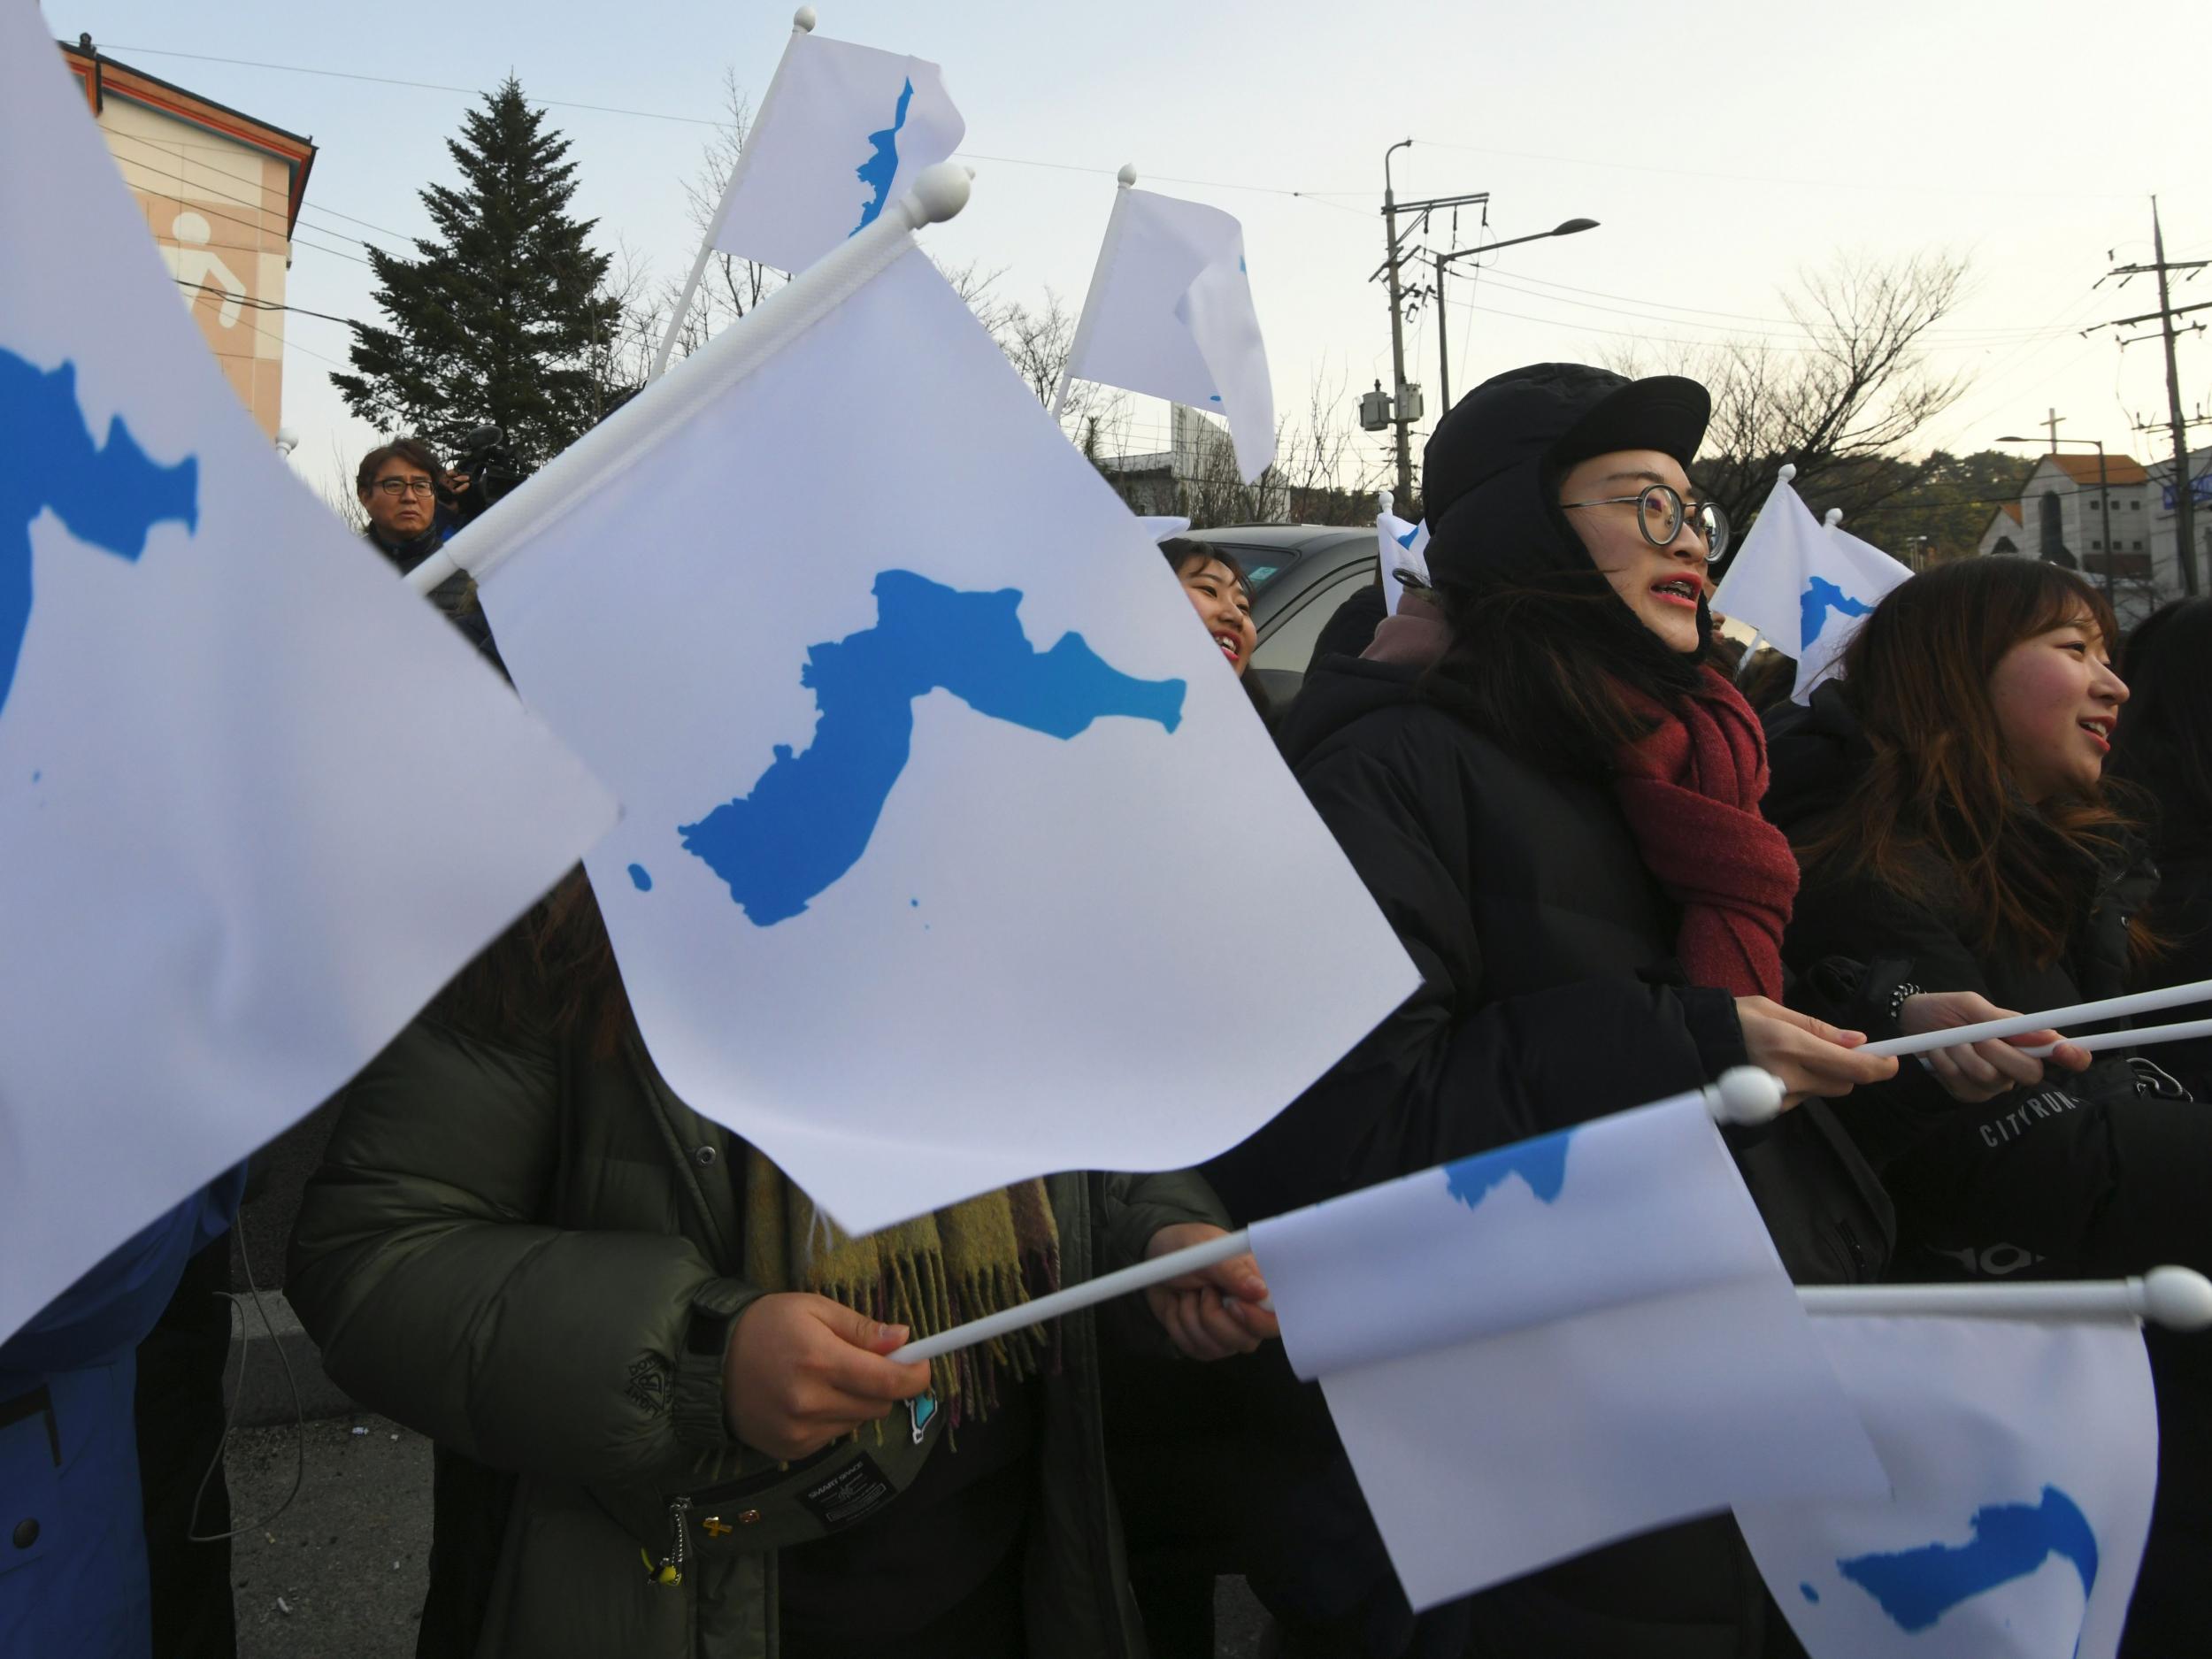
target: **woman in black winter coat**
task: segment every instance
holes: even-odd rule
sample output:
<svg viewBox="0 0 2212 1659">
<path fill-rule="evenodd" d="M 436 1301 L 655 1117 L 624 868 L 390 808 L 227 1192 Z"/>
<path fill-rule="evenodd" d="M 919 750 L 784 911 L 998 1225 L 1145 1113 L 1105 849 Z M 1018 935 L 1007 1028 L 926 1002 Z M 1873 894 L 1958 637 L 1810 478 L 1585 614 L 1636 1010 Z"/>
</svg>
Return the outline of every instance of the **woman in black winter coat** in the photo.
<svg viewBox="0 0 2212 1659">
<path fill-rule="evenodd" d="M 1894 1063 L 1855 1054 L 1857 1039 L 1782 1008 L 1779 941 L 1796 875 L 1786 844 L 1756 813 L 1765 764 L 1755 717 L 1702 660 L 1709 640 L 1707 561 L 1725 541 L 1686 475 L 1710 411 L 1703 388 L 1674 377 L 1634 381 L 1582 365 L 1543 365 L 1496 378 L 1468 396 L 1440 424 L 1425 454 L 1431 571 L 1451 623 L 1451 643 L 1433 666 L 1334 658 L 1318 664 L 1278 732 L 1289 763 L 1424 975 L 1423 987 L 1282 1116 L 1209 1170 L 1234 1213 L 1260 1217 L 1702 1085 L 1747 1059 L 1778 1072 L 1796 1101 L 1892 1076 Z M 1318 1400 L 1274 1359 L 1279 1386 L 1252 1414 L 1267 1425 L 1243 1495 L 1275 1522 L 1282 1557 L 1249 1575 L 1303 1652 L 1725 1656 L 1760 1653 L 1769 1614 L 1755 1571 L 1726 1519 L 1675 1527 L 1596 1552 L 1414 1622 L 1398 1592 Z M 1739 1156 L 1778 1238 L 1814 1278 L 1849 1279 L 1878 1264 L 1884 1224 L 1878 1191 L 1816 1108 L 1793 1112 Z"/>
<path fill-rule="evenodd" d="M 2110 768 L 2129 787 L 2128 805 L 2143 809 L 2160 877 L 2145 915 L 2162 949 L 2135 971 L 2139 989 L 2212 980 L 2212 599 L 2195 599 L 2164 606 L 2134 631 L 2124 651 L 2124 668 L 2133 695 L 2123 714 Z M 2202 1646 L 2201 1586 L 2212 1563 L 2212 1340 L 2147 1328 L 2161 1413 L 2160 1485 L 2149 1545 L 2123 1650 L 2129 1659 Z M 2162 1045 L 2156 1061 L 2200 1102 L 2212 1102 L 2212 1038 Z M 2206 1010 L 2177 1009 L 2169 1018 L 2194 1018 Z"/>
<path fill-rule="evenodd" d="M 2112 774 L 2132 789 L 2127 804 L 2142 808 L 2160 879 L 2146 916 L 2162 947 L 2156 957 L 2138 971 L 2144 989 L 2212 980 L 2212 599 L 2194 599 L 2164 606 L 2137 628 L 2125 648 L 2124 670 L 2133 695 L 2122 719 L 2111 764 Z M 2200 1101 L 2212 1101 L 2212 1037 L 2163 1045 L 2157 1060 Z M 2193 1018 L 2205 1010 L 2176 1010 L 2173 1018 Z"/>
<path fill-rule="evenodd" d="M 2101 796 L 2101 772 L 2129 691 L 2108 663 L 2114 618 L 2094 589 L 2057 566 L 2008 557 L 1960 561 L 1916 576 L 1884 598 L 1845 653 L 1842 680 L 1817 689 L 1809 708 L 1779 710 L 1769 725 L 1775 779 L 1768 809 L 1800 848 L 1806 876 L 1785 946 L 1793 963 L 1839 953 L 1892 966 L 1902 979 L 1970 986 L 2012 1010 L 2032 1010 L 2122 995 L 2139 971 L 2149 942 L 2141 918 L 2157 877 L 2140 844 Z M 2089 1278 L 2131 1274 L 2169 1261 L 2212 1271 L 2212 1110 L 2190 1101 L 2155 1065 L 2107 1052 L 2078 1078 L 2055 1078 L 1962 1110 L 1909 1076 L 1855 1102 L 1843 1113 L 1895 1199 L 1900 1233 L 1893 1276 L 1907 1279 Z M 2200 1650 L 2202 1557 L 2165 1564 L 2172 1527 L 2156 1521 L 2131 1626 L 2130 1650 L 2147 1654 Z M 2202 1484 L 2202 1394 L 2179 1409 L 2154 1343 L 2169 1487 Z"/>
</svg>

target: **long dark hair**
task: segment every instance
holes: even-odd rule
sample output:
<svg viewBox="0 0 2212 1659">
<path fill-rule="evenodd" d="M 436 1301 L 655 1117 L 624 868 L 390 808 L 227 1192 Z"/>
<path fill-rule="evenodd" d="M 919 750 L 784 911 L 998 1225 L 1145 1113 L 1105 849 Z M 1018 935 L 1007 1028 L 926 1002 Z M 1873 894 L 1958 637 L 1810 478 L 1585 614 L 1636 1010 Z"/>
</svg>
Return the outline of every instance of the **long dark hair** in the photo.
<svg viewBox="0 0 2212 1659">
<path fill-rule="evenodd" d="M 2124 653 L 2122 671 L 2132 694 L 2123 710 L 2109 771 L 2148 799 L 2154 829 L 2154 848 L 2162 856 L 2212 851 L 2212 598 L 2178 601 L 2160 609 L 2135 629 Z"/>
<path fill-rule="evenodd" d="M 1645 626 L 1594 565 L 1586 570 L 1540 572 L 1505 582 L 1474 572 L 1471 580 L 1446 580 L 1434 590 L 1450 627 L 1450 642 L 1423 680 L 1424 693 L 1506 749 L 1542 769 L 1600 779 L 1617 774 L 1620 749 L 1649 734 L 1650 722 L 1631 706 L 1633 700 L 1674 704 L 1700 685 L 1710 638 L 1709 620 L 1701 601 L 1699 650 L 1675 653 Z"/>
<path fill-rule="evenodd" d="M 1859 718 L 1873 758 L 1850 794 L 1798 847 L 1808 874 L 1865 872 L 1917 903 L 1960 905 L 1971 941 L 1985 954 L 2015 952 L 2039 969 L 2055 962 L 2094 895 L 2096 870 L 2118 854 L 2128 826 L 2095 788 L 2032 805 L 2015 784 L 1988 685 L 1999 661 L 2017 643 L 2078 619 L 2095 628 L 2108 645 L 2116 636 L 2115 617 L 2101 595 L 2078 577 L 2054 565 L 2009 557 L 1956 560 L 1913 577 L 1883 598 L 1844 651 L 1840 692 Z"/>
<path fill-rule="evenodd" d="M 618 1050 L 628 1018 L 628 1004 L 608 933 L 585 871 L 580 864 L 454 978 L 432 1006 L 436 1018 L 494 1039 L 526 1036 L 562 1043 L 580 1038 L 595 1057 L 609 1057 Z"/>
</svg>

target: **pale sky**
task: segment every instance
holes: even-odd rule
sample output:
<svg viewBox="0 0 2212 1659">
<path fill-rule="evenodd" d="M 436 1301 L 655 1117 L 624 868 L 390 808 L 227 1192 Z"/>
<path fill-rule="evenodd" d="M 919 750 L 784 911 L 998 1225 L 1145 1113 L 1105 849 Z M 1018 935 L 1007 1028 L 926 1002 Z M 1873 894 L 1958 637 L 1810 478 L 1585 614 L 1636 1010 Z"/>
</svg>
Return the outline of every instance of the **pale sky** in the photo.
<svg viewBox="0 0 2212 1659">
<path fill-rule="evenodd" d="M 2155 308 L 2149 280 L 2091 291 L 2109 262 L 2150 258 L 2150 192 L 2160 193 L 2170 257 L 2212 257 L 2212 132 L 2205 120 L 2202 32 L 2180 0 L 2116 0 L 2094 7 L 2014 0 L 1878 0 L 1854 7 L 1572 0 L 1534 4 L 1133 2 L 1117 6 L 824 0 L 818 33 L 936 60 L 968 126 L 963 155 L 978 174 L 970 208 L 924 236 L 942 260 L 1006 268 L 1000 292 L 1033 302 L 1048 285 L 1079 306 L 1121 163 L 1133 163 L 1145 186 L 1210 203 L 1240 217 L 1281 411 L 1302 410 L 1316 380 L 1349 400 L 1389 373 L 1388 311 L 1379 283 L 1384 149 L 1409 135 L 1392 165 L 1400 199 L 1489 190 L 1492 234 L 1502 240 L 1584 215 L 1600 229 L 1504 250 L 1478 280 L 1454 280 L 1450 344 L 1455 389 L 1517 364 L 1751 332 L 1786 347 L 1795 333 L 1778 291 L 1844 252 L 1878 259 L 1947 250 L 1971 259 L 1970 297 L 1943 325 L 1937 363 L 1978 378 L 1928 441 L 1966 450 L 2062 415 L 2062 434 L 2154 459 L 2166 440 L 2130 432 L 2130 417 L 2165 420 L 2160 350 L 2078 329 Z M 789 32 L 789 5 L 487 0 L 430 8 L 335 8 L 241 0 L 188 12 L 168 0 L 44 0 L 50 29 L 319 142 L 287 297 L 305 309 L 377 321 L 357 237 L 400 250 L 429 226 L 415 192 L 458 179 L 444 150 L 471 96 L 297 73 L 300 67 L 487 89 L 511 71 L 572 142 L 580 212 L 668 274 L 681 275 L 695 247 L 682 195 L 709 128 L 683 121 L 562 106 L 581 103 L 711 121 L 726 66 L 757 101 Z M 319 486 L 374 440 L 324 379 L 349 338 L 336 323 L 288 319 L 284 419 L 303 435 L 294 465 Z M 2183 403 L 2212 406 L 2212 334 L 2182 342 Z M 1437 410 L 1435 321 L 1425 314 L 1408 334 L 1409 370 Z M 2212 300 L 2212 278 L 2182 286 L 2176 303 Z"/>
</svg>

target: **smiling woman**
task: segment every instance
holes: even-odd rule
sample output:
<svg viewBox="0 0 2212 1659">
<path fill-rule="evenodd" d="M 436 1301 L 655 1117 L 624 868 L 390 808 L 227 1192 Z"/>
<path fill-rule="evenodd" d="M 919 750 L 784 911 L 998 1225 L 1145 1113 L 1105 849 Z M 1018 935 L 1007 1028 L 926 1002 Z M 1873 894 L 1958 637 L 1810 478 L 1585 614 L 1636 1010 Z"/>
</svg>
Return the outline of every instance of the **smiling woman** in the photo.
<svg viewBox="0 0 2212 1659">
<path fill-rule="evenodd" d="M 1176 572 L 1187 597 L 1236 674 L 1243 676 L 1256 644 L 1250 585 L 1233 553 L 1181 537 L 1170 537 L 1159 543 L 1164 556 Z"/>
<path fill-rule="evenodd" d="M 1842 678 L 1773 717 L 1774 814 L 1799 842 L 1806 875 L 1785 953 L 1800 968 L 1834 952 L 1895 964 L 1903 979 L 1963 986 L 2007 1008 L 2035 1010 L 2122 993 L 2154 953 L 2139 921 L 2158 879 L 2133 832 L 2101 795 L 2110 737 L 2135 718 L 2110 658 L 2114 619 L 2098 593 L 2053 564 L 1994 556 L 1961 560 L 1913 577 L 1882 600 L 1844 654 Z M 1963 1113 L 1925 1089 L 1916 1110 L 1903 1079 L 1853 1124 L 1897 1205 L 1897 1277 L 2076 1279 L 2139 1273 L 2159 1263 L 2212 1268 L 2212 1223 L 2200 1197 L 2212 1171 L 2212 1115 L 2148 1060 L 2106 1049 L 2077 1078 L 2057 1078 Z M 2201 1514 L 2212 1484 L 2212 1372 L 2152 1344 L 2161 1426 L 2160 1502 L 2134 1606 L 2174 1622 L 2163 1632 L 2131 1624 L 2123 1654 L 2186 1651 L 2200 1638 Z"/>
</svg>

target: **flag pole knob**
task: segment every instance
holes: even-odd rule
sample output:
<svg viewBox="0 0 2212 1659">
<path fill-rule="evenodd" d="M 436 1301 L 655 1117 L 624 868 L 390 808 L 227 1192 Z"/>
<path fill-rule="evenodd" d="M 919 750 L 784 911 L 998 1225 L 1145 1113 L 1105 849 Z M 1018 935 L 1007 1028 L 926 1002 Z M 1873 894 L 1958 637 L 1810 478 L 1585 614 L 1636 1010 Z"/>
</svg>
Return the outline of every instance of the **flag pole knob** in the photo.
<svg viewBox="0 0 2212 1659">
<path fill-rule="evenodd" d="M 2185 1332 L 2201 1331 L 2212 1326 L 2212 1281 L 2191 1269 L 2170 1265 L 2154 1268 L 2143 1276 L 2141 1301 L 2143 1316 L 2151 1322 L 2169 1329 Z"/>
<path fill-rule="evenodd" d="M 1732 1068 L 1723 1073 L 1717 1083 L 1705 1091 L 1709 1109 L 1717 1121 L 1726 1124 L 1755 1125 L 1770 1121 L 1782 1111 L 1785 1091 L 1779 1079 L 1763 1069 L 1748 1065 Z"/>
<path fill-rule="evenodd" d="M 1393 492 L 1387 488 L 1377 491 L 1377 497 L 1379 511 L 1385 514 L 1392 513 L 1394 497 Z"/>
<path fill-rule="evenodd" d="M 1794 465 L 1786 463 L 1779 469 L 1778 474 L 1778 483 L 1789 483 L 1796 475 L 1798 470 Z"/>
<path fill-rule="evenodd" d="M 919 172 L 908 198 L 915 205 L 910 217 L 916 229 L 925 225 L 946 221 L 957 215 L 967 204 L 971 192 L 971 175 L 966 168 L 949 162 L 939 162 Z"/>
<path fill-rule="evenodd" d="M 1824 528 L 1833 529 L 1839 525 L 1843 515 L 1841 508 L 1831 508 L 1825 513 L 1823 519 Z"/>
<path fill-rule="evenodd" d="M 1118 186 L 1125 188 L 1133 187 L 1137 182 L 1138 173 L 1133 164 L 1125 164 L 1117 173 Z"/>
<path fill-rule="evenodd" d="M 817 26 L 818 17 L 815 8 L 810 5 L 803 5 L 794 13 L 793 25 L 795 32 L 811 33 Z"/>
</svg>

